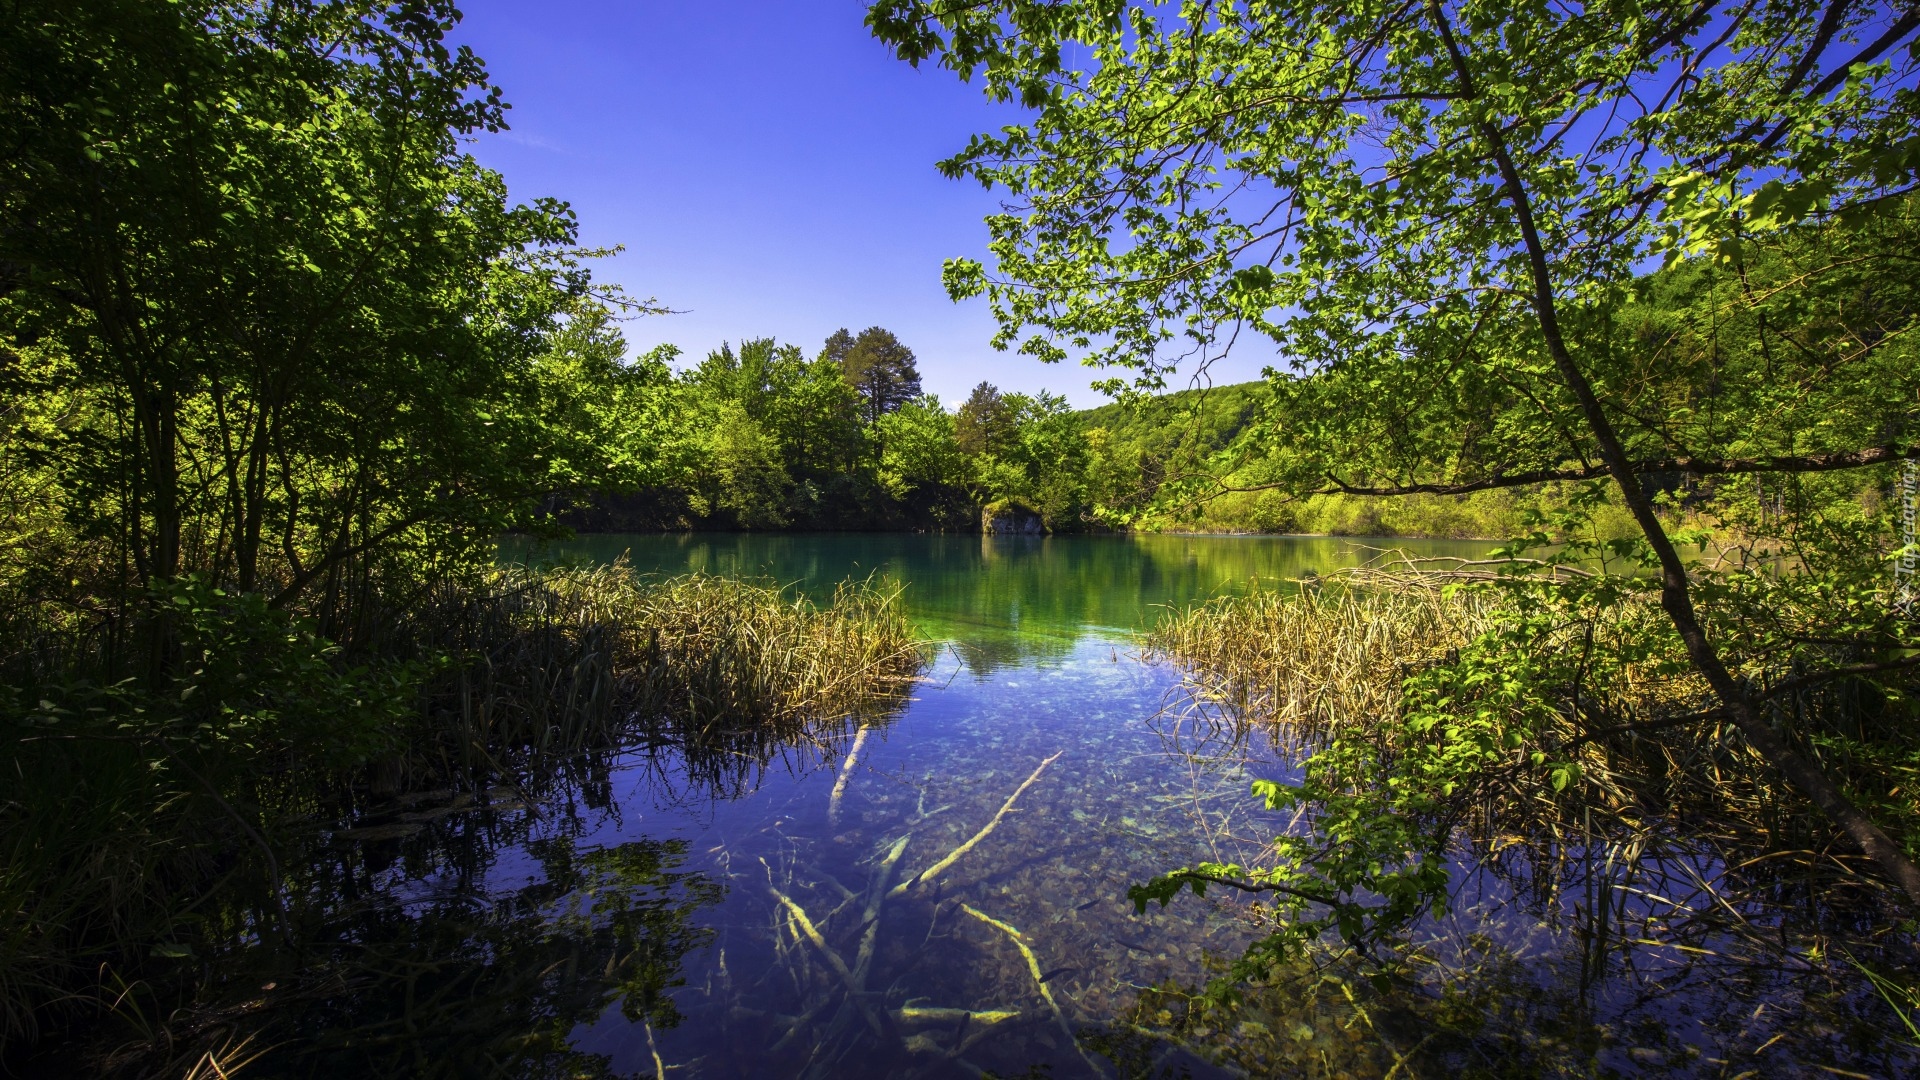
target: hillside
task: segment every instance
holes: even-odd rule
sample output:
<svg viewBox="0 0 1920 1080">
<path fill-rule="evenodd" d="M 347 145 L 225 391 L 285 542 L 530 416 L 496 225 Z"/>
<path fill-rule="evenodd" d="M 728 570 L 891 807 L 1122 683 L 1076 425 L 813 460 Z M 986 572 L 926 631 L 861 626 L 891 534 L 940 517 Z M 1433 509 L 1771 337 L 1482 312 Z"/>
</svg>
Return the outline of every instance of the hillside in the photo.
<svg viewBox="0 0 1920 1080">
<path fill-rule="evenodd" d="M 1254 381 L 1199 389 L 1183 390 L 1134 402 L 1117 402 L 1078 412 L 1077 417 L 1087 430 L 1104 429 L 1115 444 L 1134 444 L 1161 449 L 1181 447 L 1207 453 L 1225 448 L 1253 422 L 1267 388 L 1264 382 Z"/>
</svg>

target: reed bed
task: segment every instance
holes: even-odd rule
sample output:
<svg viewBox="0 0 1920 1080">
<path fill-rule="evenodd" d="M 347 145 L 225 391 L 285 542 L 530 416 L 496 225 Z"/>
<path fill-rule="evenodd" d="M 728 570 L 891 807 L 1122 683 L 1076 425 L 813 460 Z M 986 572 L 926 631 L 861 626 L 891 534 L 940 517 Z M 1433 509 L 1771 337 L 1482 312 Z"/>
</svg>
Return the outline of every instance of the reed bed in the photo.
<svg viewBox="0 0 1920 1080">
<path fill-rule="evenodd" d="M 1518 925 L 1553 927 L 1571 951 L 1558 962 L 1583 1025 L 1594 987 L 1606 976 L 1638 980 L 1638 994 L 1657 996 L 1690 979 L 1737 983 L 1777 1001 L 1822 998 L 1841 1014 L 1866 1015 L 1884 993 L 1854 971 L 1911 969 L 1912 929 L 1869 868 L 1714 712 L 1704 686 L 1664 645 L 1671 633 L 1651 599 L 1631 596 L 1603 609 L 1535 608 L 1534 635 L 1501 637 L 1515 664 L 1546 675 L 1540 691 L 1549 708 L 1524 745 L 1493 761 L 1438 807 L 1438 822 L 1454 839 L 1455 905 L 1481 895 L 1492 910 L 1515 904 Z M 1511 629 L 1517 594 L 1503 590 L 1446 590 L 1445 585 L 1487 577 L 1478 568 L 1418 568 L 1400 574 L 1373 567 L 1345 577 L 1297 583 L 1298 588 L 1223 598 L 1166 614 L 1146 638 L 1150 653 L 1183 666 L 1186 682 L 1168 706 L 1181 719 L 1267 734 L 1284 758 L 1301 765 L 1334 739 L 1369 747 L 1378 774 L 1346 777 L 1352 784 L 1382 783 L 1416 734 L 1400 723 L 1406 680 L 1425 669 L 1453 663 L 1482 636 Z M 1788 735 L 1864 797 L 1895 830 L 1916 820 L 1911 792 L 1899 788 L 1919 747 L 1906 713 L 1877 688 L 1839 678 L 1805 679 L 1807 657 L 1757 651 L 1730 659 Z M 1413 969 L 1428 969 L 1428 997 L 1480 976 L 1481 960 L 1431 945 L 1440 938 L 1423 929 L 1408 946 Z M 1580 767 L 1563 790 L 1528 755 L 1533 750 Z M 1295 821 L 1313 828 L 1314 806 Z"/>
<path fill-rule="evenodd" d="M 878 716 L 894 709 L 925 663 L 924 648 L 897 604 L 897 594 L 872 581 L 842 583 L 823 604 L 770 585 L 699 574 L 670 578 L 645 578 L 618 564 L 588 568 L 497 568 L 477 586 L 429 599 L 410 624 L 414 649 L 453 656 L 456 667 L 429 685 L 424 713 L 436 750 L 428 758 L 473 764 L 473 748 L 564 751 L 637 735 L 659 738 L 668 726 L 679 740 L 745 733 L 790 736 L 812 724 Z"/>
<path fill-rule="evenodd" d="M 1302 589 L 1227 596 L 1168 614 L 1156 623 L 1146 639 L 1150 655 L 1182 664 L 1191 678 L 1186 690 L 1198 704 L 1223 709 L 1232 719 L 1260 722 L 1292 749 L 1304 749 L 1338 725 L 1392 717 L 1400 711 L 1402 682 L 1411 671 L 1441 659 L 1490 626 L 1491 601 L 1481 596 L 1446 597 L 1439 588 L 1361 589 L 1312 585 Z"/>
<path fill-rule="evenodd" d="M 595 568 L 496 568 L 462 582 L 441 584 L 404 609 L 385 612 L 375 642 L 328 661 L 356 689 L 387 693 L 376 728 L 339 735 L 323 752 L 308 748 L 304 728 L 251 730 L 246 740 L 202 738 L 207 726 L 161 699 L 107 694 L 96 680 L 47 668 L 48 656 L 85 657 L 84 631 L 70 641 L 9 643 L 8 655 L 36 659 L 9 681 L 29 691 L 10 703 L 2 767 L 16 779 L 0 806 L 0 1054 L 6 1060 L 80 1018 L 131 1000 L 121 989 L 138 984 L 145 997 L 190 1002 L 207 957 L 288 943 L 289 873 L 314 841 L 314 821 L 363 821 L 412 791 L 515 791 L 528 800 L 579 783 L 578 769 L 605 774 L 609 751 L 645 746 L 676 755 L 693 783 L 727 784 L 783 746 L 880 720 L 899 706 L 925 663 L 924 651 L 891 592 L 876 581 L 847 583 L 818 603 L 771 585 L 705 576 L 646 579 L 620 564 Z M 284 715 L 285 691 L 255 678 L 215 689 L 256 716 Z M 198 706 L 217 723 L 220 707 Z"/>
</svg>

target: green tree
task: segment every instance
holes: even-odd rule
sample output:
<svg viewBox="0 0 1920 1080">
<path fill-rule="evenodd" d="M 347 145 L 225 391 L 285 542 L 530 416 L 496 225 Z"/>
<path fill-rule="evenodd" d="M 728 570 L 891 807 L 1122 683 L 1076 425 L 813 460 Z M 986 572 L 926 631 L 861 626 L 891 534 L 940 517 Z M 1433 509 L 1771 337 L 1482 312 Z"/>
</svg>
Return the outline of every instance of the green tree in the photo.
<svg viewBox="0 0 1920 1080">
<path fill-rule="evenodd" d="M 819 358 L 840 366 L 844 365 L 846 357 L 852 349 L 855 340 L 852 334 L 845 328 L 839 328 L 826 339 Z"/>
<path fill-rule="evenodd" d="M 567 250 L 575 224 L 562 203 L 510 204 L 503 181 L 460 151 L 462 137 L 503 126 L 503 106 L 476 56 L 444 43 L 458 13 L 442 2 L 251 5 L 203 0 L 191 4 L 28 4 L 14 8 L 0 53 L 0 137 L 9 147 L 0 177 L 0 334 L 22 347 L 60 351 L 101 424 L 68 440 L 64 485 L 104 495 L 73 504 L 84 528 L 124 554 L 133 582 L 166 581 L 192 571 L 290 605 L 323 583 L 330 599 L 344 571 L 400 544 L 447 548 L 474 543 L 532 507 L 551 477 L 534 364 L 547 332 L 587 290 L 587 277 Z M 153 642 L 154 663 L 166 655 L 164 631 Z"/>
<path fill-rule="evenodd" d="M 1783 636 L 1761 633 L 1744 599 L 1775 585 L 1690 571 L 1655 507 L 1649 476 L 1807 476 L 1886 464 L 1920 455 L 1910 436 L 1920 397 L 1906 335 L 1912 309 L 1856 301 L 1911 264 L 1875 234 L 1905 228 L 1920 155 L 1913 10 L 1900 4 L 1766 0 L 1725 13 L 1694 0 L 1540 6 L 1476 0 L 1385 5 L 1303 3 L 1139 5 L 1110 0 L 880 0 L 868 22 L 910 62 L 933 58 L 1034 111 L 1030 122 L 977 138 L 942 168 L 1008 190 L 1013 203 L 987 220 L 996 271 L 964 258 L 946 264 L 950 293 L 988 296 L 1000 325 L 995 344 L 1054 361 L 1076 348 L 1155 387 L 1181 359 L 1262 337 L 1297 377 L 1276 373 L 1277 429 L 1299 452 L 1283 482 L 1295 491 L 1463 492 L 1556 479 L 1605 478 L 1641 533 L 1622 553 L 1645 559 L 1674 652 L 1709 688 L 1703 714 L 1724 719 L 1916 903 L 1920 866 L 1827 772 L 1736 666 L 1757 648 L 1791 649 L 1816 669 L 1853 655 L 1875 670 L 1901 670 L 1912 627 L 1889 610 L 1883 575 L 1876 606 L 1815 605 L 1828 623 Z M 1795 264 L 1776 292 L 1722 297 L 1754 314 L 1741 324 L 1757 367 L 1719 370 L 1717 350 L 1661 348 L 1633 306 L 1646 267 L 1660 259 L 1734 274 L 1768 259 Z M 1320 896 L 1410 889 L 1434 897 L 1446 873 L 1426 838 L 1384 830 L 1348 838 L 1379 845 L 1357 862 L 1315 864 L 1330 877 L 1266 884 Z M 1786 571 L 1786 587 L 1811 594 L 1870 581 L 1885 547 L 1843 570 L 1830 557 Z M 1775 303 L 1831 309 L 1836 332 L 1809 337 L 1761 315 Z M 1433 732 L 1468 731 L 1437 719 L 1462 700 L 1434 690 Z M 1881 329 L 1862 337 L 1841 332 L 1848 306 Z M 1385 796 L 1347 809 L 1378 816 L 1406 807 Z"/>
<path fill-rule="evenodd" d="M 868 426 L 875 424 L 880 417 L 897 409 L 920 394 L 920 380 L 913 353 L 889 331 L 877 326 L 865 329 L 839 352 L 838 360 L 847 381 L 861 398 L 863 417 Z M 842 349 L 843 329 L 828 339 L 826 352 L 829 356 Z"/>
<path fill-rule="evenodd" d="M 781 370 L 798 364 L 797 350 L 790 346 L 782 346 L 773 338 L 743 340 L 737 354 L 731 343 L 724 343 L 687 374 L 688 381 L 700 388 L 709 399 L 739 402 L 751 415 L 764 416 L 782 388 Z"/>
<path fill-rule="evenodd" d="M 678 477 L 673 421 L 671 353 L 653 352 L 629 361 L 627 343 L 615 320 L 616 314 L 603 304 L 587 301 L 574 308 L 535 363 L 535 374 L 541 388 L 540 415 L 551 431 L 548 468 L 550 489 L 556 493 L 618 492 L 667 482 Z"/>
<path fill-rule="evenodd" d="M 880 418 L 878 439 L 883 448 L 878 473 L 879 482 L 897 499 L 906 498 L 919 488 L 952 486 L 961 483 L 967 463 L 957 442 L 954 416 L 943 408 L 937 396 L 926 395 L 908 402 L 899 409 Z"/>
<path fill-rule="evenodd" d="M 821 480 L 852 472 L 863 455 L 864 439 L 859 396 L 841 375 L 841 368 L 830 360 L 800 361 L 797 348 L 791 352 L 792 362 L 780 372 L 779 394 L 771 406 L 771 423 L 782 448 L 781 452 L 789 470 Z"/>
<path fill-rule="evenodd" d="M 1017 464 L 1024 479 L 1020 489 L 998 494 L 1018 497 L 1038 513 L 1048 528 L 1053 529 L 1076 522 L 1086 503 L 1086 488 L 1091 456 L 1090 446 L 1078 416 L 1063 397 L 1042 392 L 1034 397 L 1016 393 L 1005 398 L 1015 415 L 1016 443 L 1007 457 Z"/>
<path fill-rule="evenodd" d="M 744 528 L 778 527 L 788 523 L 787 506 L 791 479 L 781 460 L 779 441 L 738 400 L 724 400 L 712 410 L 704 444 L 708 468 L 696 507 L 704 512 L 724 512 Z"/>
<path fill-rule="evenodd" d="M 997 388 L 983 381 L 953 418 L 954 448 L 964 458 L 967 483 L 978 501 L 1014 503 L 1038 513 L 1049 529 L 1077 520 L 1085 508 L 1091 448 L 1079 416 L 1059 395 L 1001 394 Z"/>
<path fill-rule="evenodd" d="M 808 363 L 798 348 L 767 338 L 744 341 L 737 352 L 727 343 L 687 374 L 683 409 L 711 448 L 716 437 L 743 453 L 748 445 L 755 448 L 749 456 L 764 463 L 747 471 L 764 479 L 751 485 L 758 508 L 747 515 L 757 527 L 788 522 L 799 505 L 776 510 L 766 500 L 776 489 L 795 499 L 847 478 L 862 457 L 865 440 L 857 391 L 842 377 L 842 368 L 826 355 Z M 747 438 L 743 423 L 750 423 L 757 434 Z M 776 484 L 769 469 L 777 465 L 781 478 Z"/>
<path fill-rule="evenodd" d="M 975 387 L 956 414 L 956 437 L 961 451 L 969 455 L 997 454 L 1003 452 L 1012 440 L 1016 426 L 1016 412 L 993 384 L 983 381 Z"/>
</svg>

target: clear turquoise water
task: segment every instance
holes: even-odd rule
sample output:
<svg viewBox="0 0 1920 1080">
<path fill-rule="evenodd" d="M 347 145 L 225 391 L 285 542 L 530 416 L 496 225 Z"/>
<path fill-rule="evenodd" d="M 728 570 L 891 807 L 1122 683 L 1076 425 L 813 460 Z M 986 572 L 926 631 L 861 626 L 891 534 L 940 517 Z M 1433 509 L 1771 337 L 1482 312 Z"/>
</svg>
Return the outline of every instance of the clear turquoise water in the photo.
<svg viewBox="0 0 1920 1080">
<path fill-rule="evenodd" d="M 575 1046 L 611 1057 L 616 1069 L 652 1073 L 658 1056 L 673 1076 L 894 1075 L 922 1068 L 933 1075 L 1010 1074 L 1043 1065 L 1059 1077 L 1093 1073 L 1065 1033 L 1112 1020 L 1145 985 L 1205 979 L 1204 958 L 1237 954 L 1251 932 L 1233 903 L 1198 900 L 1136 916 L 1125 889 L 1177 864 L 1248 857 L 1279 823 L 1262 820 L 1247 795 L 1250 778 L 1276 768 L 1263 746 L 1215 739 L 1176 720 L 1177 673 L 1139 659 L 1134 636 L 1163 609 L 1250 587 L 1288 587 L 1288 580 L 1375 557 L 1365 542 L 1315 538 L 1155 537 L 774 536 L 588 536 L 553 549 L 509 549 L 508 558 L 626 559 L 637 573 L 709 572 L 775 581 L 819 593 L 848 578 L 878 575 L 900 586 L 908 614 L 942 648 L 906 711 L 867 742 L 848 776 L 837 822 L 828 808 L 844 759 L 800 754 L 771 763 L 748 794 L 708 799 L 657 769 L 630 767 L 612 776 L 614 812 L 574 841 L 584 847 L 673 838 L 686 842 L 686 868 L 727 883 L 726 898 L 697 918 L 715 932 L 710 946 L 684 958 L 687 984 L 672 995 L 685 1020 L 669 1030 L 633 1024 L 616 1009 L 575 1033 Z M 986 827 L 1014 791 L 1052 758 L 995 827 L 943 872 L 870 908 L 874 886 L 912 879 Z M 1420 554 L 1476 554 L 1484 544 L 1414 543 Z M 868 967 L 855 972 L 870 918 L 874 934 Z M 880 866 L 904 837 L 897 864 Z M 798 927 L 796 907 L 821 939 Z"/>
<path fill-rule="evenodd" d="M 502 549 L 506 559 L 578 559 L 604 563 L 625 556 L 638 573 L 676 574 L 696 571 L 772 581 L 823 594 L 843 579 L 876 576 L 900 585 L 909 613 L 931 637 L 952 643 L 979 674 L 1003 664 L 1065 654 L 1077 643 L 1092 639 L 1128 640 L 1162 610 L 1253 587 L 1286 587 L 1290 580 L 1358 564 L 1400 550 L 1416 555 L 1478 555 L 1494 546 L 1481 542 L 1349 539 L 1320 537 L 1120 536 L 999 537 L 891 534 L 679 534 L 584 536 L 557 546 L 512 541 Z"/>
<path fill-rule="evenodd" d="M 294 1075 L 360 1075 L 405 1059 L 404 1074 L 686 1078 L 1230 1075 L 1168 1041 L 1160 1014 L 1137 1009 L 1147 987 L 1204 983 L 1212 960 L 1236 956 L 1256 931 L 1245 907 L 1214 893 L 1136 915 L 1126 888 L 1196 858 L 1246 862 L 1286 823 L 1256 808 L 1248 782 L 1287 768 L 1257 734 L 1195 714 L 1177 671 L 1138 656 L 1137 636 L 1162 610 L 1362 562 L 1391 545 L 1419 555 L 1475 556 L 1488 544 L 1299 538 L 639 535 L 585 537 L 556 546 L 503 545 L 506 560 L 625 562 L 641 575 L 703 571 L 776 582 L 822 597 L 847 578 L 879 577 L 898 587 L 908 615 L 939 648 L 910 700 L 859 744 L 843 729 L 771 753 L 687 762 L 672 743 L 592 755 L 525 791 L 415 793 L 332 832 L 315 888 L 347 900 L 333 953 L 342 991 L 322 988 Z M 1658 878 L 1619 877 L 1608 851 L 1565 844 L 1460 853 L 1448 912 L 1416 929 L 1424 975 L 1363 1008 L 1323 983 L 1209 1035 L 1214 1055 L 1259 1047 L 1259 1075 L 1383 1076 L 1798 1076 L 1833 1064 L 1845 1075 L 1912 1075 L 1919 1064 L 1880 998 L 1836 983 L 1766 928 L 1785 908 L 1747 911 L 1753 925 L 1688 922 L 1726 867 L 1711 848 L 1675 843 Z M 1148 1072 L 1116 1070 L 1096 1044 L 1138 1018 L 1152 1025 Z M 1439 1014 L 1450 1017 L 1447 1038 L 1428 1046 Z"/>
</svg>

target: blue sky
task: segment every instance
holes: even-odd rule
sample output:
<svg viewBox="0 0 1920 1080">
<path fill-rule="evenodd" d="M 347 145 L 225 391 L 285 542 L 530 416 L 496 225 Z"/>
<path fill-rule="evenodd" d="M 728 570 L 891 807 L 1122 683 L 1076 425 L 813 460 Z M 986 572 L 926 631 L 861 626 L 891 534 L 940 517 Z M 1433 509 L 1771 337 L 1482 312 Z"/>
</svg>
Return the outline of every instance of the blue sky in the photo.
<svg viewBox="0 0 1920 1080">
<path fill-rule="evenodd" d="M 511 104 L 511 132 L 482 138 L 473 149 L 482 162 L 504 174 L 516 199 L 548 195 L 571 201 L 580 219 L 583 244 L 626 247 L 597 274 L 685 313 L 628 323 L 627 334 L 637 351 L 669 341 L 696 359 L 725 340 L 769 336 L 815 351 L 835 327 L 887 326 L 916 351 L 925 387 L 952 407 L 982 378 L 1012 390 L 1049 389 L 1085 406 L 1105 400 L 1088 388 L 1091 369 L 1048 365 L 991 349 L 992 319 L 983 300 L 953 305 L 939 285 L 940 266 L 948 256 L 985 257 L 983 216 L 997 207 L 997 197 L 972 182 L 941 178 L 934 164 L 963 146 L 969 136 L 1018 119 L 942 69 L 908 67 L 866 33 L 860 0 L 773 2 L 558 0 L 467 0 L 457 38 L 480 53 Z M 1257 377 L 1259 359 L 1235 357 L 1213 373 L 1216 382 Z"/>
</svg>

